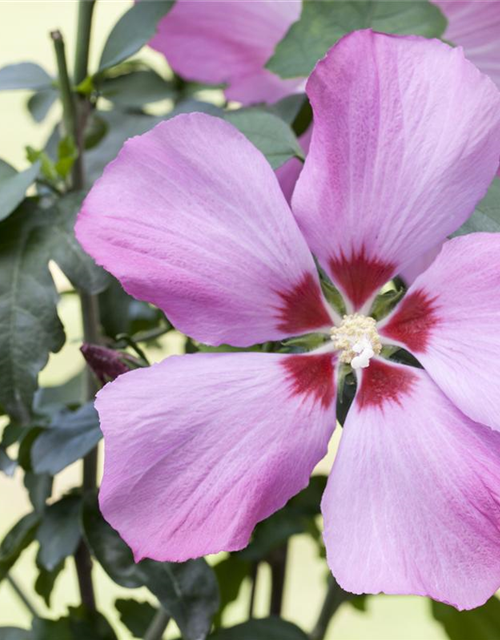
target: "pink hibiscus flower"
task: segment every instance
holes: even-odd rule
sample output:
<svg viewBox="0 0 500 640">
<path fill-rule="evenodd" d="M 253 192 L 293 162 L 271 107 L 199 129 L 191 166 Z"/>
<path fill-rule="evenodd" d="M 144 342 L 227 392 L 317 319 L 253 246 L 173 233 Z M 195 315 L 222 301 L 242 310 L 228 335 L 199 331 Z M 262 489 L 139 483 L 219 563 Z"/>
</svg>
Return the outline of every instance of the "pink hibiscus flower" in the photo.
<svg viewBox="0 0 500 640">
<path fill-rule="evenodd" d="M 207 1 L 203 0 L 178 0 L 173 8 L 160 23 L 156 34 L 149 45 L 164 54 L 173 70 L 186 79 L 213 84 L 227 84 L 226 95 L 228 99 L 247 104 L 259 102 L 275 102 L 292 93 L 304 84 L 304 79 L 283 80 L 263 67 L 272 54 L 276 45 L 284 36 L 293 22 L 299 19 L 302 5 L 301 0 L 266 0 L 241 2 L 232 0 Z"/>
<path fill-rule="evenodd" d="M 474 234 L 447 242 L 434 264 L 416 280 L 394 312 L 377 324 L 368 314 L 378 289 L 404 267 L 460 226 L 486 191 L 498 164 L 500 141 L 500 95 L 493 83 L 455 50 L 438 41 L 360 31 L 343 38 L 316 67 L 306 86 L 316 119 L 310 150 L 293 198 L 293 215 L 266 160 L 237 130 L 224 121 L 202 114 L 181 115 L 126 143 L 87 197 L 77 223 L 77 236 L 87 251 L 118 278 L 129 293 L 159 306 L 180 331 L 211 345 L 227 343 L 242 347 L 311 332 L 324 336 L 320 349 L 306 354 L 218 353 L 171 357 L 159 364 L 127 373 L 103 388 L 96 400 L 107 451 L 99 504 L 105 517 L 133 549 L 136 558 L 176 561 L 246 546 L 255 524 L 277 510 L 306 485 L 313 469 L 325 454 L 336 423 L 336 376 L 341 363 L 349 363 L 357 374 L 357 392 L 344 426 L 342 440 L 322 503 L 328 562 L 340 585 L 351 592 L 421 594 L 467 609 L 482 604 L 500 585 L 500 439 L 499 396 L 500 238 L 493 234 Z M 345 297 L 348 315 L 341 319 L 324 299 L 311 251 Z M 400 345 L 416 356 L 425 369 L 407 366 L 383 358 L 383 345 Z"/>
</svg>

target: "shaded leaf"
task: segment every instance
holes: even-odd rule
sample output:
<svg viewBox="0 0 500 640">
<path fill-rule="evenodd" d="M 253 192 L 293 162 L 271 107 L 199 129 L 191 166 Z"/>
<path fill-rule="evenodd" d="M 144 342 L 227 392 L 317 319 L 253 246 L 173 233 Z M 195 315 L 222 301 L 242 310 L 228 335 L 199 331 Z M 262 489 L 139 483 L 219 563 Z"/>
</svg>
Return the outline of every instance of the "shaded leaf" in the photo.
<svg viewBox="0 0 500 640">
<path fill-rule="evenodd" d="M 320 533 L 316 523 L 316 518 L 320 513 L 320 502 L 326 486 L 327 476 L 317 475 L 312 477 L 308 486 L 301 492 L 295 496 L 280 510 L 267 519 L 257 524 L 250 544 L 238 554 L 240 558 L 250 561 L 260 561 L 266 559 L 272 551 L 280 547 L 293 535 L 305 533 L 309 533 L 319 541 Z"/>
<path fill-rule="evenodd" d="M 27 103 L 28 110 L 35 121 L 39 123 L 45 119 L 49 112 L 52 106 L 56 101 L 59 95 L 57 90 L 53 89 L 42 89 L 33 94 L 29 99 Z"/>
<path fill-rule="evenodd" d="M 100 84 L 99 88 L 102 95 L 116 105 L 122 108 L 130 108 L 134 109 L 141 108 L 143 105 L 174 97 L 175 93 L 172 83 L 165 81 L 162 77 L 152 70 L 140 70 L 132 73 L 116 76 L 118 77 L 107 78 Z"/>
<path fill-rule="evenodd" d="M 497 597 L 493 597 L 482 606 L 472 610 L 464 611 L 458 611 L 453 607 L 437 602 L 432 602 L 432 612 L 435 619 L 442 624 L 450 640 L 497 640 L 500 636 L 500 602 Z"/>
<path fill-rule="evenodd" d="M 14 473 L 17 466 L 16 461 L 12 460 L 9 456 L 4 447 L 0 446 L 0 470 L 8 476 L 11 477 Z"/>
<path fill-rule="evenodd" d="M 67 194 L 59 199 L 53 210 L 53 240 L 51 248 L 51 255 L 76 289 L 80 290 L 93 295 L 101 292 L 109 285 L 111 278 L 107 272 L 95 263 L 89 255 L 85 253 L 75 237 L 74 228 L 75 222 L 85 194 L 81 192 Z"/>
<path fill-rule="evenodd" d="M 440 37 L 446 28 L 446 20 L 437 6 L 423 0 L 416 2 L 409 2 L 405 0 L 354 0 L 350 1 L 336 0 L 304 0 L 300 19 L 291 26 L 285 37 L 277 46 L 274 54 L 268 62 L 266 67 L 283 78 L 304 77 L 308 76 L 316 64 L 341 37 L 350 32 L 360 29 L 371 28 L 375 31 L 398 34 L 412 34 L 433 37 Z"/>
<path fill-rule="evenodd" d="M 50 602 L 52 593 L 57 579 L 63 570 L 65 564 L 63 560 L 52 572 L 47 570 L 42 567 L 38 567 L 39 572 L 35 584 L 35 592 L 42 597 L 47 607 L 50 608 Z"/>
<path fill-rule="evenodd" d="M 34 513 L 30 513 L 19 520 L 7 534 L 0 545 L 0 581 L 3 580 L 22 552 L 33 542 L 39 521 L 38 516 Z"/>
<path fill-rule="evenodd" d="M 219 605 L 217 582 L 213 571 L 202 558 L 184 563 L 161 563 L 146 559 L 135 565 L 131 550 L 115 531 L 106 523 L 100 514 L 96 500 L 87 498 L 84 507 L 83 519 L 85 535 L 93 553 L 103 568 L 113 580 L 122 586 L 130 588 L 145 586 L 156 596 L 165 610 L 176 622 L 185 640 L 197 640 L 206 636 L 211 626 L 211 620 Z"/>
<path fill-rule="evenodd" d="M 27 630 L 19 628 L 9 627 L 0 627 L 0 640 L 32 640 L 31 633 Z"/>
<path fill-rule="evenodd" d="M 156 31 L 157 22 L 166 15 L 173 5 L 173 0 L 143 0 L 136 4 L 123 15 L 114 26 L 104 46 L 98 68 L 99 72 L 114 66 L 136 53 L 152 38 Z"/>
<path fill-rule="evenodd" d="M 100 143 L 107 133 L 108 130 L 108 126 L 105 120 L 93 111 L 90 115 L 87 121 L 84 133 L 84 146 L 85 150 L 90 150 Z"/>
<path fill-rule="evenodd" d="M 214 566 L 214 570 L 218 581 L 220 593 L 220 606 L 214 621 L 215 626 L 220 626 L 223 612 L 228 605 L 236 600 L 240 592 L 241 587 L 245 579 L 250 575 L 252 568 L 252 563 L 240 558 L 239 554 L 232 553 Z"/>
<path fill-rule="evenodd" d="M 304 159 L 303 151 L 295 135 L 289 125 L 274 114 L 256 109 L 244 109 L 225 113 L 224 118 L 235 126 L 263 153 L 274 170 L 293 157 Z"/>
<path fill-rule="evenodd" d="M 86 380 L 85 371 L 83 368 L 82 371 L 61 385 L 39 388 L 35 394 L 34 407 L 35 412 L 51 416 L 60 411 L 62 406 L 79 405 L 84 403 L 86 392 Z"/>
<path fill-rule="evenodd" d="M 120 620 L 129 630 L 134 637 L 139 638 L 143 638 L 145 633 L 152 621 L 158 610 L 148 602 L 142 602 L 132 599 L 119 599 L 115 601 L 115 606 L 120 614 Z"/>
<path fill-rule="evenodd" d="M 53 80 L 51 76 L 41 67 L 35 63 L 27 62 L 20 63 L 9 65 L 0 69 L 0 91 L 5 90 L 31 89 L 36 90 L 48 88 L 52 86 Z"/>
<path fill-rule="evenodd" d="M 86 455 L 95 447 L 102 437 L 97 413 L 91 401 L 75 411 L 63 410 L 56 414 L 50 423 L 50 427 L 38 436 L 31 449 L 31 460 L 33 470 L 37 473 L 48 473 L 54 476 L 67 466 Z"/>
<path fill-rule="evenodd" d="M 112 279 L 111 284 L 99 297 L 99 302 L 102 327 L 106 335 L 113 339 L 119 334 L 127 334 L 131 335 L 141 331 L 146 331 L 157 327 L 164 321 L 165 317 L 161 311 L 145 302 L 137 300 L 126 293 L 117 280 Z"/>
<path fill-rule="evenodd" d="M 453 237 L 475 232 L 500 232 L 500 178 L 496 177 L 490 186 L 486 195 L 477 206 L 471 217 L 453 234 Z"/>
<path fill-rule="evenodd" d="M 45 509 L 46 503 L 50 497 L 52 492 L 53 478 L 48 474 L 36 474 L 31 471 L 27 471 L 24 475 L 24 484 L 28 492 L 30 500 L 36 513 L 41 515 Z"/>
<path fill-rule="evenodd" d="M 64 344 L 64 332 L 57 314 L 57 293 L 48 266 L 50 244 L 52 239 L 47 229 L 45 214 L 31 203 L 27 203 L 0 225 L 0 402 L 6 411 L 22 425 L 28 422 L 39 371 L 45 366 L 50 352 L 57 352 Z"/>
<path fill-rule="evenodd" d="M 46 508 L 37 532 L 37 539 L 40 546 L 36 561 L 40 566 L 48 571 L 54 571 L 66 557 L 74 554 L 81 540 L 80 516 L 82 507 L 81 498 L 77 496 L 67 496 Z"/>
<path fill-rule="evenodd" d="M 307 636 L 300 628 L 293 624 L 279 618 L 272 617 L 261 619 L 254 619 L 231 628 L 219 630 L 210 636 L 210 640 L 276 640 L 307 640 Z"/>
<path fill-rule="evenodd" d="M 21 203 L 24 199 L 27 190 L 33 183 L 39 175 L 41 166 L 40 162 L 36 162 L 23 172 L 17 172 L 13 167 L 2 161 L 0 165 L 0 221 L 8 217 Z"/>
</svg>

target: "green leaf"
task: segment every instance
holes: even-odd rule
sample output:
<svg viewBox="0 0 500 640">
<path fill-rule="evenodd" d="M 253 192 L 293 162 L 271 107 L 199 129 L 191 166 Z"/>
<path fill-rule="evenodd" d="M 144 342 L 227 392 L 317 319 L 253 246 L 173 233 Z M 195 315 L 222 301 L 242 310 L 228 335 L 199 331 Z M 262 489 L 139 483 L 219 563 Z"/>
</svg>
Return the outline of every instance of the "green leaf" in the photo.
<svg viewBox="0 0 500 640">
<path fill-rule="evenodd" d="M 61 138 L 58 144 L 58 158 L 54 166 L 58 176 L 64 179 L 68 176 L 78 156 L 78 151 L 73 136 L 66 136 Z"/>
<path fill-rule="evenodd" d="M 76 239 L 74 231 L 75 222 L 85 194 L 81 192 L 67 194 L 59 199 L 52 210 L 53 214 L 53 241 L 51 249 L 51 255 L 76 289 L 91 294 L 97 294 L 105 290 L 111 280 L 109 274 L 96 264 L 92 258 L 84 252 L 81 246 Z"/>
<path fill-rule="evenodd" d="M 24 199 L 27 190 L 36 179 L 40 172 L 41 166 L 38 161 L 23 172 L 17 172 L 13 167 L 0 160 L 0 221 L 8 217 L 20 204 Z"/>
<path fill-rule="evenodd" d="M 40 165 L 42 176 L 51 182 L 56 183 L 58 179 L 58 175 L 54 163 L 46 152 L 42 150 L 38 150 L 28 145 L 26 148 L 26 154 L 29 161 L 33 163 L 39 163 Z"/>
<path fill-rule="evenodd" d="M 108 130 L 108 125 L 104 119 L 94 112 L 92 112 L 87 120 L 87 121 L 84 133 L 84 144 L 85 150 L 89 150 L 97 146 L 106 135 Z"/>
<path fill-rule="evenodd" d="M 97 413 L 91 401 L 75 411 L 65 409 L 56 414 L 51 422 L 50 427 L 38 436 L 31 449 L 31 461 L 33 470 L 37 473 L 47 473 L 54 476 L 70 464 L 83 457 L 95 447 L 102 437 Z"/>
<path fill-rule="evenodd" d="M 264 109 L 284 120 L 287 124 L 291 126 L 304 107 L 304 103 L 308 102 L 307 97 L 303 94 L 294 94 L 284 98 L 272 105 L 265 107 L 263 106 L 258 108 Z"/>
<path fill-rule="evenodd" d="M 458 611 L 453 607 L 437 602 L 432 602 L 432 612 L 435 619 L 442 624 L 448 637 L 453 640 L 497 640 L 500 636 L 500 601 L 495 597 L 493 597 L 482 606 L 472 610 L 466 611 Z"/>
<path fill-rule="evenodd" d="M 214 621 L 215 625 L 220 627 L 222 615 L 226 607 L 237 599 L 242 585 L 245 579 L 250 575 L 252 567 L 252 563 L 244 560 L 238 554 L 232 553 L 215 565 L 214 569 L 219 586 L 220 594 L 220 606 Z"/>
<path fill-rule="evenodd" d="M 48 474 L 36 474 L 31 471 L 27 471 L 24 475 L 24 484 L 28 492 L 31 502 L 36 513 L 40 515 L 44 512 L 47 500 L 49 499 L 52 493 L 53 478 Z"/>
<path fill-rule="evenodd" d="M 104 616 L 98 612 L 86 610 L 83 606 L 76 608 L 70 607 L 68 616 L 57 620 L 35 619 L 33 623 L 32 634 L 30 640 L 117 640 L 116 635 Z"/>
<path fill-rule="evenodd" d="M 210 640 L 255 640 L 259 639 L 266 640 L 307 640 L 307 635 L 297 626 L 289 622 L 279 618 L 271 617 L 272 618 L 254 619 L 231 628 L 220 630 L 210 636 Z"/>
<path fill-rule="evenodd" d="M 53 84 L 53 79 L 44 69 L 35 63 L 28 62 L 24 62 L 7 66 L 0 69 L 0 91 L 7 90 L 29 89 L 36 90 L 50 88 Z"/>
<path fill-rule="evenodd" d="M 375 31 L 399 34 L 412 34 L 433 37 L 440 37 L 446 28 L 446 20 L 438 8 L 429 2 L 422 0 L 416 2 L 384 0 L 324 0 L 304 0 L 300 19 L 291 26 L 285 37 L 277 46 L 274 54 L 268 62 L 266 67 L 283 78 L 304 77 L 309 75 L 318 60 L 322 58 L 331 46 L 347 33 L 360 29 L 371 28 Z"/>
<path fill-rule="evenodd" d="M 17 466 L 16 461 L 12 460 L 9 456 L 4 447 L 0 446 L 0 470 L 8 476 L 11 477 L 14 473 Z"/>
<path fill-rule="evenodd" d="M 152 70 L 140 70 L 132 73 L 121 75 L 111 78 L 107 78 L 100 84 L 99 88 L 102 96 L 111 101 L 116 105 L 122 108 L 136 109 L 141 108 L 143 105 L 174 97 L 175 93 L 172 83 L 165 81 L 162 77 Z"/>
<path fill-rule="evenodd" d="M 156 27 L 161 18 L 165 16 L 173 5 L 173 0 L 142 0 L 126 12 L 118 21 L 113 28 L 104 46 L 99 65 L 98 71 L 101 72 L 116 65 L 136 53 L 152 38 L 156 31 Z"/>
<path fill-rule="evenodd" d="M 59 94 L 55 89 L 42 89 L 31 95 L 27 103 L 28 110 L 35 121 L 39 123 L 45 119 L 49 112 L 52 106 L 56 101 Z"/>
<path fill-rule="evenodd" d="M 47 607 L 50 608 L 51 603 L 50 602 L 52 593 L 57 579 L 63 570 L 66 562 L 62 561 L 53 571 L 49 571 L 39 566 L 37 567 L 39 572 L 35 584 L 35 592 L 42 597 Z"/>
<path fill-rule="evenodd" d="M 38 517 L 35 513 L 31 513 L 20 519 L 7 534 L 0 545 L 0 581 L 4 579 L 23 551 L 33 542 L 39 521 Z"/>
<path fill-rule="evenodd" d="M 143 638 L 145 633 L 152 621 L 158 610 L 148 602 L 142 602 L 132 599 L 119 599 L 115 601 L 115 608 L 119 611 L 122 624 L 127 627 L 132 635 L 137 638 Z"/>
<path fill-rule="evenodd" d="M 219 608 L 219 596 L 217 582 L 213 571 L 203 558 L 182 563 L 161 563 L 148 560 L 142 561 L 139 566 L 144 578 L 144 584 L 158 599 L 165 610 L 176 622 L 180 630 L 184 640 L 198 640 L 206 637 L 210 629 L 212 617 Z"/>
<path fill-rule="evenodd" d="M 297 534 L 308 533 L 318 540 L 321 536 L 316 523 L 316 518 L 320 513 L 320 502 L 326 486 L 326 476 L 318 475 L 312 477 L 308 486 L 301 492 L 295 496 L 280 510 L 267 519 L 259 523 L 256 527 L 250 544 L 238 554 L 240 558 L 249 561 L 260 561 L 266 559 L 270 553 L 281 546 L 292 536 Z"/>
<path fill-rule="evenodd" d="M 127 294 L 116 280 L 112 280 L 110 285 L 99 297 L 102 327 L 106 335 L 114 340 L 118 334 L 131 334 L 156 328 L 164 319 L 162 312 L 143 301 L 136 300 Z"/>
<path fill-rule="evenodd" d="M 303 150 L 289 125 L 274 114 L 256 109 L 243 109 L 225 113 L 223 118 L 238 128 L 265 156 L 274 170 L 293 157 L 304 159 Z"/>
<path fill-rule="evenodd" d="M 91 550 L 103 568 L 114 581 L 121 586 L 131 588 L 146 586 L 158 599 L 165 610 L 176 622 L 185 640 L 197 640 L 206 636 L 210 628 L 212 617 L 218 608 L 219 604 L 217 583 L 213 571 L 202 558 L 184 563 L 161 563 L 146 559 L 135 565 L 131 550 L 115 531 L 105 522 L 100 514 L 96 500 L 87 498 L 84 505 L 83 520 L 85 534 Z"/>
<path fill-rule="evenodd" d="M 37 539 L 40 546 L 36 561 L 40 566 L 48 571 L 54 571 L 62 562 L 65 558 L 74 554 L 81 540 L 80 516 L 82 506 L 81 499 L 77 496 L 67 496 L 46 508 L 37 532 Z"/>
<path fill-rule="evenodd" d="M 48 268 L 49 249 L 52 238 L 47 229 L 45 213 L 29 202 L 0 224 L 0 403 L 9 414 L 22 424 L 28 423 L 39 371 L 46 365 L 49 353 L 58 351 L 64 343 L 64 332 L 57 314 L 57 293 Z"/>
<path fill-rule="evenodd" d="M 61 405 L 67 407 L 70 405 L 80 405 L 84 403 L 86 393 L 86 380 L 85 371 L 83 368 L 78 374 L 61 385 L 39 388 L 35 395 L 34 408 L 35 412 L 41 413 L 45 415 L 52 416 L 61 410 Z"/>
<path fill-rule="evenodd" d="M 33 640 L 30 632 L 24 629 L 11 627 L 0 627 L 0 640 Z"/>
<path fill-rule="evenodd" d="M 490 186 L 486 195 L 477 206 L 473 214 L 453 235 L 454 237 L 475 232 L 500 232 L 500 177 L 496 177 Z"/>
</svg>

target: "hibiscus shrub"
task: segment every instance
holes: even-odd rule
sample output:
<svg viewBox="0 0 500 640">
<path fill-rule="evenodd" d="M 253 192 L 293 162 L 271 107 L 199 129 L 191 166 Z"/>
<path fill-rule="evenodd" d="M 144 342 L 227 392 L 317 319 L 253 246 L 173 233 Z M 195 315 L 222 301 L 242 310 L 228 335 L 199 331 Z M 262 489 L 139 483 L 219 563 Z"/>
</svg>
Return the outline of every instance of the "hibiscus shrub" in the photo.
<svg viewBox="0 0 500 640">
<path fill-rule="evenodd" d="M 0 90 L 30 89 L 28 110 L 41 123 L 58 100 L 64 116 L 42 149 L 26 148 L 29 167 L 21 172 L 0 160 L 0 407 L 4 425 L 0 446 L 0 471 L 23 479 L 33 510 L 15 523 L 0 545 L 0 580 L 8 581 L 33 617 L 30 629 L 0 628 L 0 639 L 108 640 L 121 637 L 106 619 L 94 586 L 96 562 L 121 588 L 148 588 L 151 599 L 119 598 L 114 604 L 129 637 L 240 640 L 323 640 L 340 606 L 366 607 L 366 597 L 380 593 L 428 596 L 433 615 L 451 639 L 500 638 L 500 604 L 494 594 L 500 585 L 500 337 L 500 179 L 496 177 L 500 155 L 500 4 L 440 0 L 435 2 L 271 0 L 267 2 L 139 0 L 126 10 L 107 38 L 97 68 L 89 70 L 88 55 L 95 0 L 80 0 L 74 70 L 70 76 L 63 33 L 51 32 L 58 73 L 55 78 L 31 61 L 0 69 Z M 309 535 L 324 566 L 324 599 L 315 604 L 317 624 L 304 630 L 282 617 L 291 536 Z M 57 387 L 40 387 L 38 374 L 66 341 L 51 262 L 64 273 L 80 303 L 83 330 L 81 371 Z M 73 557 L 82 603 L 60 618 L 41 616 L 38 595 L 50 610 L 53 588 Z M 53 491 L 55 476 L 81 459 L 82 482 L 64 495 Z M 324 456 L 336 425 L 343 433 L 330 478 L 312 472 Z M 36 582 L 31 586 L 15 577 L 18 557 L 36 544 Z M 268 618 L 254 618 L 256 592 L 262 588 L 262 564 L 270 566 Z M 150 67 L 136 55 L 147 44 L 165 56 L 163 72 Z M 231 627 L 225 608 L 246 599 L 247 619 Z M 164 361 L 151 365 L 147 357 L 161 349 Z M 175 343 L 185 355 L 170 355 Z"/>
</svg>

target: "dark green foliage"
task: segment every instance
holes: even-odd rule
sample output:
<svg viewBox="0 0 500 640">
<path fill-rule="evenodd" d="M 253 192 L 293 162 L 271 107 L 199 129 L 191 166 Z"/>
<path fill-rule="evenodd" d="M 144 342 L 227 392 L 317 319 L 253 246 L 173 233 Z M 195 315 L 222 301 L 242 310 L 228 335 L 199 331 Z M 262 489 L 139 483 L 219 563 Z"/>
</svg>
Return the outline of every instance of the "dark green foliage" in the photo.
<svg viewBox="0 0 500 640">
<path fill-rule="evenodd" d="M 398 34 L 412 34 L 430 37 L 440 37 L 446 28 L 446 20 L 438 8 L 434 5 L 424 0 L 418 2 L 373 0 L 304 0 L 301 18 L 292 25 L 285 37 L 277 46 L 274 54 L 267 64 L 267 68 L 284 78 L 308 76 L 316 64 L 340 38 L 350 32 L 360 29 L 371 28 L 375 31 Z"/>
</svg>

